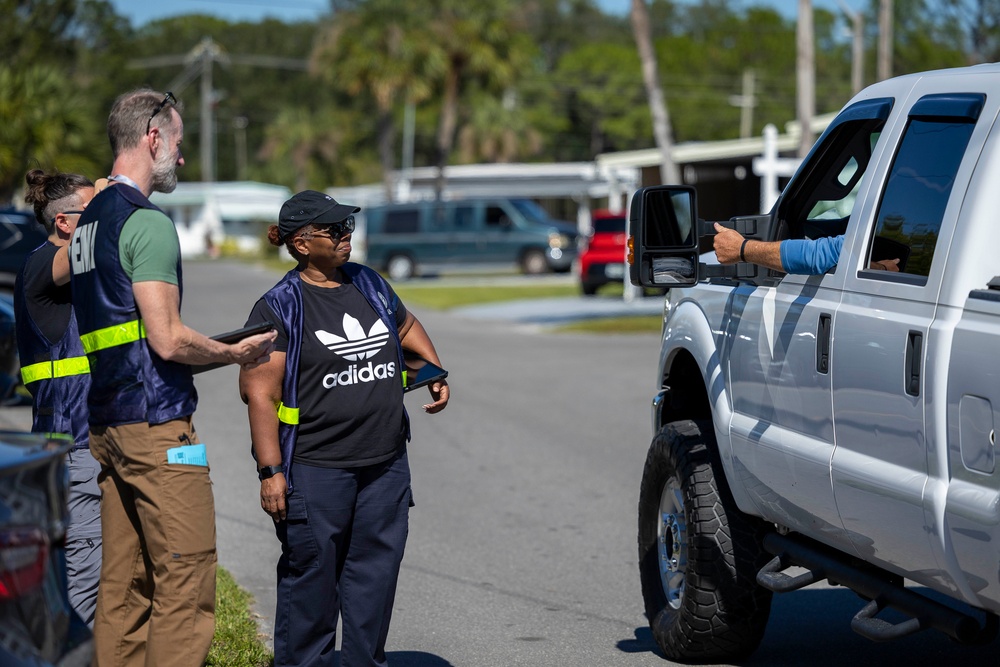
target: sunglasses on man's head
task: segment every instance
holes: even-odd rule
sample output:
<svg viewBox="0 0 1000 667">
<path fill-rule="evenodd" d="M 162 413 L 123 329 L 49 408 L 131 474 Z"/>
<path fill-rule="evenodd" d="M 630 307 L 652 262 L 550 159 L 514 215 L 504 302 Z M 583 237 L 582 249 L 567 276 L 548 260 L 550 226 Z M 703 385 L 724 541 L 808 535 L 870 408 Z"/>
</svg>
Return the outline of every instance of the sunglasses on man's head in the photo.
<svg viewBox="0 0 1000 667">
<path fill-rule="evenodd" d="M 353 216 L 348 216 L 344 221 L 333 223 L 313 223 L 314 230 L 313 234 L 326 234 L 333 238 L 340 238 L 348 233 L 352 233 L 355 229 L 355 220 Z"/>
<path fill-rule="evenodd" d="M 151 128 L 151 122 L 154 117 L 162 111 L 167 104 L 176 105 L 177 101 L 172 92 L 168 91 L 161 102 L 154 108 L 147 121 L 146 134 L 148 134 Z"/>
</svg>

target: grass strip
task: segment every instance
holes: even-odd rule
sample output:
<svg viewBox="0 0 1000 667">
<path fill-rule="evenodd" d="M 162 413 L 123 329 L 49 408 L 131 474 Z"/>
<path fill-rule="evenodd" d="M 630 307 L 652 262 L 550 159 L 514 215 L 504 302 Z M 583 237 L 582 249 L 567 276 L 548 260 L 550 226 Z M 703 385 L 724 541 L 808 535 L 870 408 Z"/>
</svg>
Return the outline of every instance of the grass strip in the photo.
<svg viewBox="0 0 1000 667">
<path fill-rule="evenodd" d="M 576 333 L 621 334 L 635 334 L 660 333 L 662 329 L 662 315 L 657 314 L 653 315 L 645 315 L 587 319 L 556 327 L 552 330 L 557 332 Z"/>
<path fill-rule="evenodd" d="M 257 624 L 251 615 L 250 609 L 253 601 L 252 595 L 239 586 L 229 572 L 218 566 L 217 574 L 215 632 L 206 663 L 206 667 L 271 667 L 273 663 L 273 656 L 259 636 Z"/>
<path fill-rule="evenodd" d="M 405 284 L 394 284 L 393 288 L 404 303 L 417 305 L 438 310 L 444 310 L 471 305 L 538 298 L 549 298 L 575 296 L 579 294 L 579 288 L 575 285 L 505 286 L 470 286 L 424 287 Z"/>
</svg>

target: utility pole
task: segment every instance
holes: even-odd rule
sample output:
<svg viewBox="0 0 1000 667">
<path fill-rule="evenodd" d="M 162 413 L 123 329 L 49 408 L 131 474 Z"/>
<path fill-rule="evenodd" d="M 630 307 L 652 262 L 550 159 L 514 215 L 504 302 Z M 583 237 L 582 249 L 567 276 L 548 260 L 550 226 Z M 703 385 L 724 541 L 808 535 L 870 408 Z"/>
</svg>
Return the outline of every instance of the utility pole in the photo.
<svg viewBox="0 0 1000 667">
<path fill-rule="evenodd" d="M 247 117 L 241 115 L 234 118 L 232 122 L 235 133 L 236 163 L 237 169 L 237 180 L 241 181 L 246 180 L 247 154 L 246 132 L 249 122 Z"/>
<path fill-rule="evenodd" d="M 893 0 L 879 0 L 878 29 L 878 47 L 877 70 L 878 81 L 884 80 L 892 77 L 893 37 Z"/>
<path fill-rule="evenodd" d="M 741 112 L 740 129 L 740 138 L 748 138 L 752 130 L 753 116 L 753 110 L 757 103 L 755 95 L 755 74 L 754 70 L 748 68 L 743 71 L 742 82 L 742 91 L 741 95 L 733 95 L 729 97 L 729 103 L 733 106 L 740 107 Z"/>
<path fill-rule="evenodd" d="M 184 68 L 165 89 L 179 96 L 182 90 L 196 78 L 200 76 L 200 111 L 199 144 L 202 182 L 215 182 L 215 122 L 214 109 L 216 98 L 212 78 L 214 64 L 219 63 L 225 66 L 233 64 L 297 70 L 303 71 L 307 70 L 307 62 L 303 60 L 268 56 L 230 56 L 210 37 L 205 37 L 186 54 L 153 57 L 133 60 L 128 63 L 128 67 L 142 69 L 157 67 L 174 67 L 184 64 Z"/>
<path fill-rule="evenodd" d="M 847 19 L 851 23 L 852 43 L 852 64 L 851 75 L 852 93 L 857 94 L 863 88 L 863 15 L 859 12 L 854 11 L 849 8 L 843 0 L 840 0 L 840 6 L 842 11 Z"/>
<path fill-rule="evenodd" d="M 815 109 L 814 78 L 814 41 L 813 12 L 811 0 L 799 0 L 797 30 L 797 64 L 796 70 L 797 96 L 797 117 L 800 129 L 799 156 L 804 158 L 812 147 L 813 139 L 811 124 Z"/>
<path fill-rule="evenodd" d="M 213 65 L 216 60 L 228 65 L 228 61 L 221 49 L 211 38 L 204 38 L 194 50 L 194 61 L 200 62 L 201 69 L 200 92 L 200 154 L 202 169 L 202 182 L 215 183 L 215 160 L 214 97 L 215 93 L 212 82 Z"/>
</svg>

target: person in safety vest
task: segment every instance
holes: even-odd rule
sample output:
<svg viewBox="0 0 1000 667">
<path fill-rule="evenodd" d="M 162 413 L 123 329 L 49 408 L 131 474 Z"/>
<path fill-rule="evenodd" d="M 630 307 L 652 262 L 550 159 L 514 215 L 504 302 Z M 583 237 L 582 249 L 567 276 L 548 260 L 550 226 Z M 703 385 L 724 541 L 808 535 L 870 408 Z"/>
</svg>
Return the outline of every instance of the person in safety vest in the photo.
<svg viewBox="0 0 1000 667">
<path fill-rule="evenodd" d="M 104 667 L 120 665 L 200 666 L 204 664 L 214 632 L 216 557 L 214 502 L 205 443 L 200 442 L 191 421 L 198 400 L 192 378 L 191 364 L 238 363 L 248 368 L 267 360 L 276 333 L 258 334 L 231 345 L 217 342 L 187 327 L 180 318 L 182 282 L 179 242 L 173 222 L 147 198 L 154 191 L 171 192 L 177 184 L 176 169 L 182 165 L 183 124 L 175 96 L 141 88 L 116 99 L 107 122 L 114 163 L 108 186 L 96 195 L 82 215 L 70 243 L 72 299 L 91 374 L 88 402 L 91 450 L 101 466 L 103 561 L 94 628 L 96 663 Z"/>
<path fill-rule="evenodd" d="M 255 304 L 247 325 L 270 321 L 278 331 L 276 349 L 267 363 L 240 371 L 240 392 L 248 408 L 253 451 L 259 471 L 261 507 L 273 520 L 282 551 L 277 567 L 277 604 L 274 637 L 275 665 L 333 666 L 338 616 L 344 623 L 340 665 L 386 665 L 385 647 L 412 502 L 406 444 L 409 439 L 409 422 L 404 406 L 404 349 L 440 366 L 437 353 L 424 328 L 377 272 L 349 261 L 356 206 L 345 205 L 318 191 L 303 191 L 286 201 L 267 235 L 272 245 L 283 245 L 299 264 Z M 451 389 L 441 378 L 428 385 L 432 402 L 422 406 L 427 413 L 439 413 L 448 403 Z"/>
<path fill-rule="evenodd" d="M 67 456 L 70 481 L 68 500 L 70 521 L 67 527 L 65 548 L 69 598 L 71 605 L 83 621 L 93 627 L 101 563 L 100 492 L 97 479 L 100 468 L 89 449 L 86 397 L 90 386 L 89 365 L 81 343 L 71 300 L 66 247 L 81 215 L 94 195 L 95 184 L 81 174 L 49 173 L 34 168 L 26 176 L 26 202 L 32 206 L 37 221 L 48 233 L 47 240 L 27 256 L 14 284 L 15 328 L 23 383 L 32 397 L 32 432 L 61 433 L 73 436 L 74 447 Z M 63 262 L 55 261 L 58 253 Z"/>
</svg>

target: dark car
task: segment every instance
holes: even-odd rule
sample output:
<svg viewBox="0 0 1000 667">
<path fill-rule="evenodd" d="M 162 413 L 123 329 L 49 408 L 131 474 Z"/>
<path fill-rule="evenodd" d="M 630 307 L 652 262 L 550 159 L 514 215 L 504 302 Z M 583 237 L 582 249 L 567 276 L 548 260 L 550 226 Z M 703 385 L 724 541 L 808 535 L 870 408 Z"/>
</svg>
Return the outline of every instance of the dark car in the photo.
<svg viewBox="0 0 1000 667">
<path fill-rule="evenodd" d="M 364 233 L 367 264 L 386 273 L 393 280 L 406 280 L 421 273 L 443 271 L 456 267 L 491 270 L 518 267 L 525 274 L 570 271 L 577 252 L 577 230 L 572 224 L 551 218 L 535 200 L 519 198 L 487 197 L 442 201 L 425 201 L 370 207 L 365 211 Z"/>
<path fill-rule="evenodd" d="M 73 445 L 72 437 L 0 430 L 0 665 L 7 667 L 73 667 L 89 665 L 93 654 L 92 633 L 70 606 L 67 590 L 64 543 L 68 520 L 67 499 L 69 481 L 65 455 Z"/>
<path fill-rule="evenodd" d="M 0 209 L 0 289 L 10 290 L 13 286 L 15 277 L 20 270 L 28 253 L 43 243 L 47 237 L 45 230 L 37 222 L 32 213 L 10 209 Z"/>
<path fill-rule="evenodd" d="M 20 367 L 16 342 L 14 308 L 11 295 L 0 291 L 0 405 L 21 405 L 30 403 L 30 400 L 25 402 L 27 395 L 24 390 L 18 391 L 21 385 Z"/>
<path fill-rule="evenodd" d="M 611 283 L 623 284 L 625 272 L 626 219 L 624 214 L 618 214 L 605 210 L 597 210 L 592 213 L 592 224 L 593 230 L 579 259 L 580 281 L 582 292 L 586 295 L 594 295 L 600 286 Z"/>
</svg>

